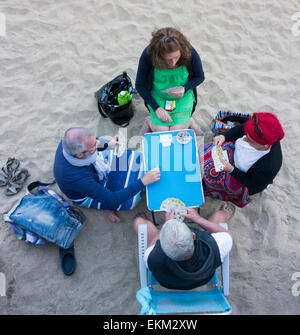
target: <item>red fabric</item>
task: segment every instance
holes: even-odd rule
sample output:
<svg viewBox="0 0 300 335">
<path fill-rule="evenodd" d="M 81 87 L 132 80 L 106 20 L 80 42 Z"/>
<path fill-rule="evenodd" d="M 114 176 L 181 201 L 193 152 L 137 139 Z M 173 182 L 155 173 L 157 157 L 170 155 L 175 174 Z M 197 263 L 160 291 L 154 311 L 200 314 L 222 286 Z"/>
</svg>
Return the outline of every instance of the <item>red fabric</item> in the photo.
<svg viewBox="0 0 300 335">
<path fill-rule="evenodd" d="M 235 205 L 241 208 L 249 204 L 250 200 L 248 188 L 244 186 L 233 177 L 227 172 L 216 172 L 214 166 L 213 160 L 211 155 L 211 151 L 214 146 L 212 142 L 205 145 L 204 150 L 201 154 L 202 158 L 204 158 L 204 175 L 203 179 L 204 195 L 213 197 L 219 199 L 223 201 L 230 201 Z M 228 157 L 231 164 L 233 164 L 235 146 L 234 142 L 226 142 L 222 144 L 222 149 L 227 151 Z"/>
<path fill-rule="evenodd" d="M 253 122 L 253 116 L 246 122 L 244 126 L 245 134 L 247 134 L 256 142 L 263 145 L 271 145 L 276 142 L 281 140 L 285 135 L 282 127 L 278 119 L 274 114 L 261 112 L 262 113 L 256 113 L 252 114 L 257 116 L 257 125 L 260 129 L 262 133 L 263 137 L 262 137 L 257 134 L 257 130 L 255 130 L 256 126 Z"/>
</svg>

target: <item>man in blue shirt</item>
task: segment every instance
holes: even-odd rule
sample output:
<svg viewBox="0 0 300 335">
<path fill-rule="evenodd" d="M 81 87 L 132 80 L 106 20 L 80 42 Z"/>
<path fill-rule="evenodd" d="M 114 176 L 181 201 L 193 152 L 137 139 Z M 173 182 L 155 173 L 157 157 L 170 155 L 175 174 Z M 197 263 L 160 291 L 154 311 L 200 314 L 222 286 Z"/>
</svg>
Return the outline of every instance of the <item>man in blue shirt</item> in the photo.
<svg viewBox="0 0 300 335">
<path fill-rule="evenodd" d="M 117 136 L 108 142 L 102 139 L 96 138 L 94 132 L 89 129 L 82 127 L 74 127 L 67 130 L 56 151 L 54 166 L 54 176 L 57 183 L 62 192 L 75 204 L 84 207 L 108 210 L 108 215 L 111 221 L 115 222 L 119 222 L 120 220 L 115 211 L 118 210 L 128 210 L 134 207 L 140 198 L 145 186 L 154 182 L 160 179 L 160 171 L 157 169 L 150 171 L 142 177 L 141 160 L 141 153 L 129 150 L 126 151 L 120 158 L 113 154 L 113 150 L 118 143 L 118 138 Z M 100 144 L 102 148 L 97 148 Z"/>
</svg>

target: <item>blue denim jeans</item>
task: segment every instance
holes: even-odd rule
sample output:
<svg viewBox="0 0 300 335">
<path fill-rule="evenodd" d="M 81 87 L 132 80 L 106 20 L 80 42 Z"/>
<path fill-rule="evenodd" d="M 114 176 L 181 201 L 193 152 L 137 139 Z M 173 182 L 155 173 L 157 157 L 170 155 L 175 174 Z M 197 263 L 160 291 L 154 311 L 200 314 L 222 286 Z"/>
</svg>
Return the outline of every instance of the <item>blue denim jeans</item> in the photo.
<svg viewBox="0 0 300 335">
<path fill-rule="evenodd" d="M 20 202 L 7 213 L 11 219 L 24 228 L 48 241 L 56 244 L 63 248 L 69 248 L 82 227 L 83 224 L 69 214 L 69 210 L 58 202 L 55 198 L 47 194 L 41 194 L 35 196 L 27 195 L 22 198 Z"/>
</svg>

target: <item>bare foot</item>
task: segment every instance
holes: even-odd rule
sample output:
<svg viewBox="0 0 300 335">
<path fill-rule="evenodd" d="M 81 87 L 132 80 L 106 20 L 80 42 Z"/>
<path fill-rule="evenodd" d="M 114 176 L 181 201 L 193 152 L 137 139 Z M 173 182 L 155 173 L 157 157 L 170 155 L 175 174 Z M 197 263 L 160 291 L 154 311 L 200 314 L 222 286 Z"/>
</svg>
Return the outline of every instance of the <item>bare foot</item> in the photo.
<svg viewBox="0 0 300 335">
<path fill-rule="evenodd" d="M 230 204 L 232 203 L 226 203 L 225 201 L 221 207 L 221 208 L 214 213 L 208 220 L 210 221 L 218 224 L 222 222 L 226 222 L 233 216 L 235 209 L 234 205 Z"/>
<path fill-rule="evenodd" d="M 143 136 L 146 133 L 152 132 L 152 130 L 150 124 L 151 118 L 149 115 L 145 120 L 143 125 L 141 129 L 140 128 L 139 136 Z"/>
<path fill-rule="evenodd" d="M 147 216 L 145 212 L 144 211 L 141 211 L 137 212 L 138 213 L 134 216 L 134 220 L 136 218 L 140 218 L 139 217 L 147 220 Z"/>
<path fill-rule="evenodd" d="M 114 223 L 118 223 L 120 222 L 120 218 L 119 217 L 115 211 L 107 211 L 107 215 L 110 221 Z"/>
<path fill-rule="evenodd" d="M 189 122 L 191 124 L 189 125 L 190 129 L 194 130 L 194 133 L 195 131 L 196 136 L 202 136 L 204 135 L 201 129 L 194 119 L 192 116 Z"/>
<path fill-rule="evenodd" d="M 223 211 L 226 218 L 226 221 L 230 219 L 233 215 L 235 211 L 235 206 L 230 203 L 226 202 L 221 206 L 220 210 Z"/>
</svg>

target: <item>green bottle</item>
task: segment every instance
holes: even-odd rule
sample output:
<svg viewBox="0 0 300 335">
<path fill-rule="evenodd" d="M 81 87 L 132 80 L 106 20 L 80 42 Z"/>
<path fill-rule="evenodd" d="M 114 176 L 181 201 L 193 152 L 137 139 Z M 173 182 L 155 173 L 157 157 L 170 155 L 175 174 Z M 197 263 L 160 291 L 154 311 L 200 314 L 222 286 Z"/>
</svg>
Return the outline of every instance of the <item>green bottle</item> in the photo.
<svg viewBox="0 0 300 335">
<path fill-rule="evenodd" d="M 117 96 L 118 103 L 119 105 L 123 105 L 128 103 L 131 99 L 131 96 L 129 92 L 127 91 L 120 91 L 122 92 L 118 93 L 118 98 Z"/>
</svg>

